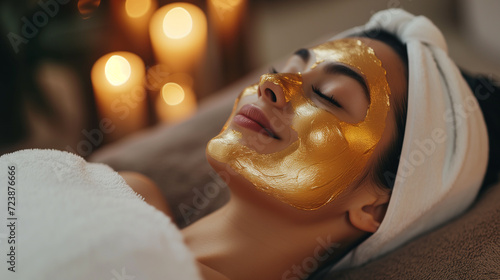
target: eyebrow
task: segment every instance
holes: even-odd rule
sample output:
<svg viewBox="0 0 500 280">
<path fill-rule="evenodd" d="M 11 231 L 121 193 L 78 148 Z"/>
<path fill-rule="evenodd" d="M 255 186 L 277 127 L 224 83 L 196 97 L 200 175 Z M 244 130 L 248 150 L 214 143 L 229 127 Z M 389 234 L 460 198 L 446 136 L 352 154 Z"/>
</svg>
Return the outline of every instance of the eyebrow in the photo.
<svg viewBox="0 0 500 280">
<path fill-rule="evenodd" d="M 370 102 L 370 97 L 367 85 L 364 78 L 360 74 L 348 67 L 344 65 L 336 63 L 331 63 L 326 65 L 324 69 L 326 73 L 333 74 L 338 74 L 346 76 L 351 78 L 358 82 L 363 89 L 366 97 Z M 298 50 L 293 54 L 300 57 L 304 62 L 304 63 L 308 63 L 310 56 L 310 50 L 303 48 Z"/>
<path fill-rule="evenodd" d="M 299 57 L 306 63 L 307 63 L 310 57 L 310 53 L 308 49 L 303 48 L 298 50 L 293 54 L 300 56 Z"/>
</svg>

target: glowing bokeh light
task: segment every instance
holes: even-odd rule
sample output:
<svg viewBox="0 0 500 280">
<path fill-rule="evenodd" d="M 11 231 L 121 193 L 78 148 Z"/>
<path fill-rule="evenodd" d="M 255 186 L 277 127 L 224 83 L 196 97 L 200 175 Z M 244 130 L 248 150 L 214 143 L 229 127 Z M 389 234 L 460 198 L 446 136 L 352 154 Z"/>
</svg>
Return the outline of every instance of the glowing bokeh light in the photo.
<svg viewBox="0 0 500 280">
<path fill-rule="evenodd" d="M 129 62 L 123 57 L 119 55 L 113 55 L 107 60 L 105 67 L 105 74 L 106 78 L 111 85 L 115 86 L 119 86 L 127 82 L 131 75 L 131 66 Z"/>
<path fill-rule="evenodd" d="M 125 4 L 125 8 L 127 15 L 133 18 L 137 18 L 142 16 L 146 14 L 147 13 L 151 6 L 151 0 L 126 0 Z"/>
<path fill-rule="evenodd" d="M 163 22 L 163 31 L 167 37 L 174 39 L 180 39 L 187 36 L 192 30 L 193 24 L 193 20 L 189 12 L 185 9 L 181 7 L 175 7 L 168 12 L 165 16 Z"/>
<path fill-rule="evenodd" d="M 184 99 L 185 98 L 185 94 L 183 89 L 179 84 L 175 83 L 166 83 L 162 88 L 162 95 L 163 99 L 168 105 L 173 106 L 180 104 Z"/>
</svg>

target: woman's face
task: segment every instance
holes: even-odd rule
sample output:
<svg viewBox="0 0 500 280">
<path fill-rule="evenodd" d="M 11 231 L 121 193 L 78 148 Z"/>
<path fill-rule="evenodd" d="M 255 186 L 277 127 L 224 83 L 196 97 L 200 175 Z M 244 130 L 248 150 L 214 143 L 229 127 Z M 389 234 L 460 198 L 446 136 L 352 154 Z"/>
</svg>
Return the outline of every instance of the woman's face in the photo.
<svg viewBox="0 0 500 280">
<path fill-rule="evenodd" d="M 249 86 L 238 97 L 232 113 L 221 134 L 210 141 L 207 147 L 207 155 L 217 161 L 228 165 L 257 188 L 296 208 L 310 210 L 319 208 L 337 197 L 362 174 L 383 136 L 386 126 L 386 118 L 390 109 L 390 89 L 385 69 L 376 54 L 391 51 L 385 44 L 367 39 L 349 38 L 325 43 L 311 49 L 298 51 L 280 72 L 263 75 L 258 85 Z"/>
</svg>

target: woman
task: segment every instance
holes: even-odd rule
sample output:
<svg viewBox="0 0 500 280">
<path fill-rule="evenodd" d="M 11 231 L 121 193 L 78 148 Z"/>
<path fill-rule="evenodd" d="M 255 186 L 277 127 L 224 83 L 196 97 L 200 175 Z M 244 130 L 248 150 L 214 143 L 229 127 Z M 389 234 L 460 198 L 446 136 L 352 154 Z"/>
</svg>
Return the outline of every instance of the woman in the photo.
<svg viewBox="0 0 500 280">
<path fill-rule="evenodd" d="M 425 18 L 412 16 L 401 10 L 388 10 L 375 15 L 363 29 L 355 29 L 339 35 L 334 40 L 309 49 L 298 50 L 280 72 L 263 75 L 259 83 L 244 90 L 221 134 L 210 141 L 206 150 L 209 162 L 231 189 L 231 199 L 224 207 L 183 230 L 186 243 L 194 254 L 205 279 L 303 279 L 324 263 L 333 263 L 346 256 L 336 267 L 357 266 L 395 248 L 415 236 L 461 213 L 473 200 L 483 180 L 488 159 L 488 137 L 482 114 L 470 89 L 446 54 L 446 43 L 437 28 Z M 488 178 L 497 171 L 489 170 Z"/>
<path fill-rule="evenodd" d="M 300 275 L 302 268 L 295 272 L 292 268 L 310 255 L 321 240 L 325 240 L 325 248 L 317 250 L 322 259 L 335 259 L 341 256 L 368 233 L 376 231 L 383 217 L 390 196 L 388 191 L 381 190 L 370 180 L 363 180 L 363 175 L 372 157 L 384 152 L 391 143 L 395 128 L 395 116 L 389 105 L 389 90 L 393 100 L 401 101 L 406 92 L 404 64 L 392 49 L 380 41 L 356 37 L 323 44 L 310 50 L 301 50 L 290 61 L 281 74 L 263 75 L 255 93 L 250 89 L 244 92 L 225 131 L 209 143 L 207 150 L 209 161 L 218 172 L 225 171 L 228 166 L 237 172 L 225 179 L 231 189 L 232 197 L 228 204 L 219 211 L 184 230 L 186 241 L 205 271 L 218 270 L 230 279 L 245 279 L 244 274 L 259 279 L 279 279 L 288 271 L 289 277 Z M 238 258 L 225 259 L 219 256 L 245 256 L 246 265 L 242 267 L 243 260 Z M 325 51 L 328 57 L 339 57 L 332 60 L 319 55 Z M 258 272 L 252 271 L 254 267 L 262 267 Z M 264 267 L 262 263 L 274 263 Z M 348 130 L 352 133 L 337 133 Z M 382 61 L 383 68 L 376 59 Z M 328 246 L 336 246 L 330 251 Z"/>
<path fill-rule="evenodd" d="M 406 65 L 397 53 L 387 44 L 371 38 L 354 37 L 326 43 L 314 48 L 298 50 L 281 72 L 263 75 L 258 86 L 252 86 L 243 91 L 222 134 L 212 140 L 207 147 L 208 160 L 219 174 L 227 173 L 225 180 L 231 190 L 231 199 L 223 208 L 183 230 L 186 243 L 195 255 L 203 275 L 208 279 L 280 279 L 310 273 L 311 269 L 328 260 L 337 259 L 368 234 L 376 231 L 385 213 L 390 196 L 390 190 L 380 187 L 372 180 L 373 160 L 393 145 L 397 129 L 395 107 L 388 104 L 403 104 L 406 99 Z M 293 267 L 314 253 L 318 256 L 309 268 Z M 349 133 L 337 132 L 351 129 Z M 392 38 L 384 32 L 385 37 Z"/>
<path fill-rule="evenodd" d="M 497 143 L 498 119 L 496 112 L 498 97 L 474 88 L 477 100 L 446 52 L 446 44 L 439 30 L 426 18 L 413 16 L 401 10 L 388 10 L 376 14 L 366 26 L 348 31 L 323 44 L 297 51 L 284 68 L 262 76 L 260 82 L 242 92 L 223 131 L 207 144 L 207 156 L 210 163 L 231 189 L 231 199 L 224 207 L 179 232 L 164 215 L 147 205 L 107 165 L 87 163 L 73 154 L 46 150 L 21 151 L 0 157 L 1 178 L 12 208 L 9 220 L 9 248 L 5 242 L 0 243 L 1 251 L 8 252 L 9 268 L 18 269 L 19 277 L 53 279 L 139 278 L 144 279 L 198 279 L 196 268 L 187 249 L 193 254 L 204 279 L 304 279 L 322 267 L 337 269 L 361 265 L 399 246 L 412 238 L 457 216 L 471 204 L 483 181 L 491 183 L 498 175 L 498 148 L 492 145 L 488 164 L 488 132 L 492 143 Z M 151 204 L 168 214 L 166 203 L 152 182 L 136 174 L 122 173 L 122 177 Z M 477 101 L 490 107 L 484 115 L 488 124 L 488 131 Z M 11 278 L 11 270 L 1 269 L 0 274 Z M 22 244 L 10 244 L 11 239 Z"/>
</svg>

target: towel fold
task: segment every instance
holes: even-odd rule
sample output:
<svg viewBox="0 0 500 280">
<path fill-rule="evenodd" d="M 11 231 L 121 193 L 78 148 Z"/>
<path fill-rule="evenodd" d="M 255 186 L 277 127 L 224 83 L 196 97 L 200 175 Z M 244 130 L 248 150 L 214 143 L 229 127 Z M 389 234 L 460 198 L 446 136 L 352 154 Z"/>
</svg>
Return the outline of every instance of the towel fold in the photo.
<svg viewBox="0 0 500 280">
<path fill-rule="evenodd" d="M 471 205 L 480 187 L 486 170 L 488 158 L 488 137 L 485 123 L 478 103 L 454 62 L 448 57 L 446 41 L 437 27 L 425 17 L 412 15 L 400 9 L 389 9 L 375 14 L 365 26 L 353 28 L 334 37 L 336 39 L 366 32 L 376 32 L 381 29 L 393 34 L 407 45 L 409 78 L 408 85 L 408 111 L 402 151 L 397 174 L 385 174 L 388 180 L 396 179 L 386 214 L 378 230 L 341 260 L 333 270 L 359 266 L 392 250 L 422 233 L 428 231 L 460 214 Z"/>
<path fill-rule="evenodd" d="M 123 178 L 106 165 L 85 162 L 81 157 L 65 152 L 50 150 L 23 150 L 0 157 L 0 251 L 2 258 L 8 260 L 0 262 L 0 279 L 137 279 L 200 279 L 194 260 L 184 243 L 180 232 L 167 216 L 146 203 L 127 185 Z"/>
</svg>

